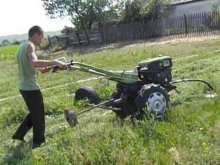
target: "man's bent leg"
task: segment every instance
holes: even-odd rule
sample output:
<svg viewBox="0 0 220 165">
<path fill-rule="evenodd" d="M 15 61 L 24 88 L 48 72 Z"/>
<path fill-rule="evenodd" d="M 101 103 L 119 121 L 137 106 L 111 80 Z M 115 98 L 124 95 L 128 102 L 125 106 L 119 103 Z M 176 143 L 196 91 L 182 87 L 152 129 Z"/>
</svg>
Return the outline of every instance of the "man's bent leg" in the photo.
<svg viewBox="0 0 220 165">
<path fill-rule="evenodd" d="M 25 117 L 25 118 L 18 128 L 17 130 L 12 137 L 14 139 L 23 141 L 24 139 L 24 137 L 29 130 L 31 129 L 32 125 L 30 113 Z"/>
<path fill-rule="evenodd" d="M 25 118 L 20 125 L 17 130 L 12 137 L 14 139 L 20 140 L 24 140 L 24 137 L 29 130 L 31 129 L 32 125 L 31 117 L 30 112 Z M 22 91 L 20 91 L 21 94 L 25 102 L 28 109 L 29 111 L 30 97 L 30 92 Z"/>
</svg>

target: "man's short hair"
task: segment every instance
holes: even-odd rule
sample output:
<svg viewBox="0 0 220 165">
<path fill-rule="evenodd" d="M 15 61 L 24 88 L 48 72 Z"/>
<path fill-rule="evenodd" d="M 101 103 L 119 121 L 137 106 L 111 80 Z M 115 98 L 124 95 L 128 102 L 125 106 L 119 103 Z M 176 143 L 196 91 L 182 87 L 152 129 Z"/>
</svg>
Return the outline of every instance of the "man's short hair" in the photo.
<svg viewBox="0 0 220 165">
<path fill-rule="evenodd" d="M 39 26 L 34 26 L 30 28 L 28 34 L 29 37 L 32 37 L 35 33 L 42 34 L 43 34 L 43 29 Z"/>
</svg>

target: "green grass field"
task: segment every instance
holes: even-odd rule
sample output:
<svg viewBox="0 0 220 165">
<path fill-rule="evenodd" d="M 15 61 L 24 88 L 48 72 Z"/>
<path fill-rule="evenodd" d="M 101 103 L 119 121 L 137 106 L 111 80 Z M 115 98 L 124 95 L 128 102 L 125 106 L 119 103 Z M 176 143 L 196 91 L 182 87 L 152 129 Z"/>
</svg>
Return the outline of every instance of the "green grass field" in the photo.
<svg viewBox="0 0 220 165">
<path fill-rule="evenodd" d="M 15 58 L 15 54 L 18 48 L 18 45 L 10 45 L 6 46 L 0 46 L 0 60 L 11 59 Z"/>
<path fill-rule="evenodd" d="M 46 120 L 46 134 L 47 142 L 37 149 L 31 150 L 32 133 L 31 132 L 25 137 L 26 143 L 12 142 L 11 137 L 27 111 L 24 103 L 18 92 L 16 84 L 17 78 L 17 65 L 13 56 L 1 58 L 7 52 L 15 52 L 15 47 L 0 47 L 0 87 L 0 142 L 0 164 L 16 164 L 27 165 L 31 164 L 40 165 L 96 164 L 132 164 L 130 165 L 154 164 L 220 164 L 220 96 L 213 99 L 208 99 L 204 97 L 204 93 L 205 89 L 204 85 L 198 83 L 184 84 L 178 84 L 177 86 L 181 94 L 171 92 L 171 105 L 163 121 L 152 121 L 154 120 L 143 121 L 138 125 L 133 125 L 128 118 L 123 125 L 117 120 L 114 113 L 98 108 L 90 112 L 79 117 L 79 123 L 75 128 L 70 128 L 64 119 L 63 112 L 64 108 L 69 107 L 76 111 L 84 107 L 83 105 L 73 106 L 73 98 L 68 96 L 81 86 L 89 85 L 95 88 L 103 100 L 108 98 L 115 87 L 115 83 L 104 79 L 100 79 L 82 83 L 77 83 L 78 80 L 89 78 L 94 76 L 87 73 L 62 71 L 54 74 L 39 74 L 39 82 L 44 90 L 42 91 L 45 98 Z M 50 59 L 62 56 L 78 61 L 82 61 L 105 69 L 126 70 L 132 69 L 137 65 L 139 61 L 158 56 L 159 54 L 171 56 L 175 60 L 172 72 L 174 78 L 196 78 L 203 79 L 211 83 L 214 87 L 218 95 L 220 94 L 220 70 L 219 66 L 220 62 L 220 48 L 219 46 L 220 38 L 210 38 L 185 39 L 173 41 L 126 44 L 114 44 L 94 50 L 75 49 L 72 53 L 62 54 L 54 56 L 44 57 Z M 14 97 L 4 100 L 3 98 Z M 55 87 L 50 89 L 47 87 Z"/>
</svg>

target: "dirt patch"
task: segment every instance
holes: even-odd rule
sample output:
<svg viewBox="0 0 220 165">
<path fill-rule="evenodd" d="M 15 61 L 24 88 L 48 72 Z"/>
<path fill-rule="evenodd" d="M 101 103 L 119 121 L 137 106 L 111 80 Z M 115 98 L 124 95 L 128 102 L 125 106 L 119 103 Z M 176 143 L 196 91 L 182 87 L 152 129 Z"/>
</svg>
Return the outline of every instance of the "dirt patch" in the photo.
<svg viewBox="0 0 220 165">
<path fill-rule="evenodd" d="M 176 147 L 173 147 L 169 149 L 168 152 L 169 153 L 172 160 L 174 164 L 180 164 L 180 156 L 178 151 Z"/>
<path fill-rule="evenodd" d="M 220 36 L 218 35 L 214 35 L 216 36 L 203 36 L 191 37 L 177 38 L 165 37 L 154 40 L 144 41 L 139 41 L 135 43 L 125 46 L 127 48 L 135 47 L 140 46 L 147 46 L 160 45 L 169 44 L 184 43 L 184 42 L 186 43 L 195 42 L 199 42 L 207 40 L 220 39 Z"/>
</svg>

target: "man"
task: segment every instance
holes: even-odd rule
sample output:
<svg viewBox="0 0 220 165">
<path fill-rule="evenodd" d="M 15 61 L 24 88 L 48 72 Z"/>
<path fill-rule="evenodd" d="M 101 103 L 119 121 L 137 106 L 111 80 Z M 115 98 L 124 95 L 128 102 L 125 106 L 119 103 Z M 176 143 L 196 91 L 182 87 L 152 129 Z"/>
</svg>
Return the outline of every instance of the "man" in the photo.
<svg viewBox="0 0 220 165">
<path fill-rule="evenodd" d="M 66 64 L 60 61 L 56 60 L 38 60 L 35 49 L 35 46 L 39 45 L 42 41 L 43 37 L 43 31 L 41 27 L 37 26 L 33 26 L 28 33 L 29 39 L 20 46 L 17 54 L 18 70 L 19 68 L 18 86 L 19 90 L 27 106 L 29 113 L 25 118 L 12 137 L 12 139 L 19 140 L 23 141 L 26 134 L 33 126 L 33 143 L 32 148 L 39 147 L 45 140 L 45 125 L 44 106 L 43 97 L 37 79 L 37 69 L 45 73 L 47 66 L 57 66 L 62 69 L 66 69 Z"/>
</svg>

